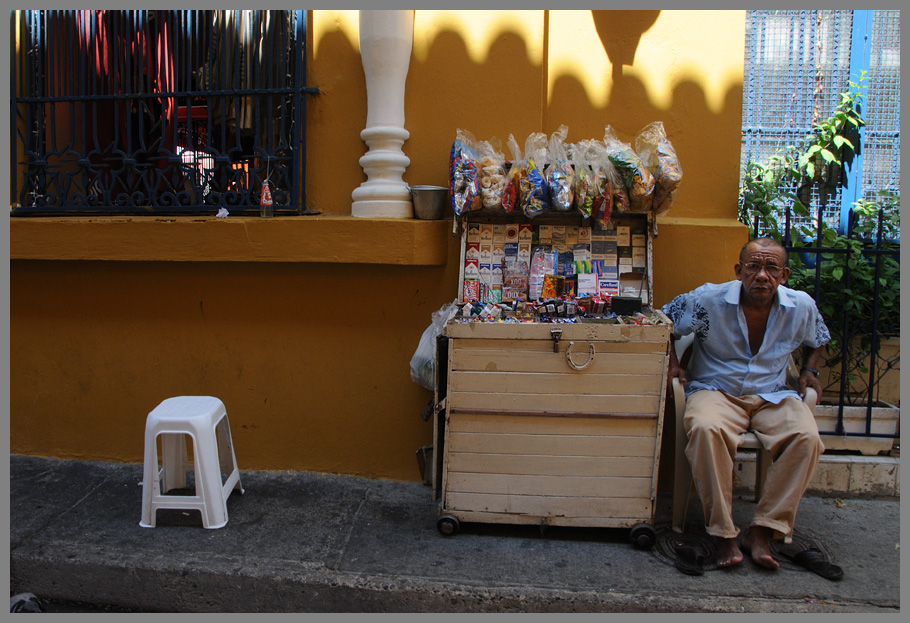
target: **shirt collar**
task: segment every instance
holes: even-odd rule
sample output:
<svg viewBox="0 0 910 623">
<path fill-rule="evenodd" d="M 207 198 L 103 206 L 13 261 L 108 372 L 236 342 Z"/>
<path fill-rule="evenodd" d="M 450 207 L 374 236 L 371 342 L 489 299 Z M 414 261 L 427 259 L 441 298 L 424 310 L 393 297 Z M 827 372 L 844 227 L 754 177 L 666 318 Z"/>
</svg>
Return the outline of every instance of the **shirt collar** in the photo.
<svg viewBox="0 0 910 623">
<path fill-rule="evenodd" d="M 730 282 L 726 293 L 724 297 L 725 302 L 736 305 L 740 303 L 741 288 L 742 284 L 738 279 Z M 780 284 L 777 289 L 777 295 L 776 299 L 779 305 L 786 307 L 794 307 L 795 303 L 790 294 L 791 290 Z"/>
</svg>

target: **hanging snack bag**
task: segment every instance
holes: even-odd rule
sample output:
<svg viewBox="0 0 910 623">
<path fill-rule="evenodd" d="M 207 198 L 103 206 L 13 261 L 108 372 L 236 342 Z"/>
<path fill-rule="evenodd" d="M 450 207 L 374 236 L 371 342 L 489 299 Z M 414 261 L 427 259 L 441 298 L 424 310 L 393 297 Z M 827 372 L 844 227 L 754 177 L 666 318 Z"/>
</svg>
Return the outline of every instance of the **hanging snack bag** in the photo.
<svg viewBox="0 0 910 623">
<path fill-rule="evenodd" d="M 518 202 L 519 183 L 521 172 L 522 160 L 520 147 L 512 134 L 510 134 L 507 143 L 512 156 L 512 160 L 504 182 L 504 186 L 502 196 L 502 206 L 505 212 L 509 213 L 513 212 Z"/>
<path fill-rule="evenodd" d="M 590 141 L 586 153 L 586 158 L 593 172 L 594 188 L 594 196 L 591 215 L 595 222 L 602 227 L 606 227 L 610 220 L 616 204 L 615 189 L 622 184 L 617 183 L 615 170 L 607 154 L 605 145 L 598 141 Z"/>
<path fill-rule="evenodd" d="M 501 150 L 501 141 L 494 136 L 490 140 L 478 142 L 477 151 L 480 162 L 480 189 L 482 208 L 489 210 L 498 210 L 502 208 L 503 202 L 503 192 L 505 184 L 505 158 Z"/>
<path fill-rule="evenodd" d="M 564 212 L 572 210 L 574 204 L 575 182 L 575 174 L 569 160 L 565 139 L 569 130 L 566 125 L 562 125 L 551 135 L 548 146 L 549 164 L 546 171 L 551 210 Z"/>
<path fill-rule="evenodd" d="M 532 133 L 526 140 L 525 155 L 519 181 L 518 200 L 525 217 L 532 218 L 550 209 L 549 200 L 549 193 L 544 171 L 547 160 L 547 136 L 542 133 Z"/>
<path fill-rule="evenodd" d="M 575 178 L 574 201 L 576 209 L 586 218 L 591 218 L 596 191 L 594 173 L 587 159 L 586 154 L 590 142 L 587 138 L 570 146 L 569 151 L 570 159 L 574 166 Z"/>
<path fill-rule="evenodd" d="M 679 161 L 674 148 L 668 139 L 662 122 L 658 121 L 650 124 L 641 130 L 635 140 L 635 149 L 644 164 L 651 170 L 655 180 L 655 187 L 652 204 L 652 209 L 657 216 L 666 213 L 670 208 L 682 177 L 682 172 Z"/>
<path fill-rule="evenodd" d="M 460 216 L 468 212 L 478 210 L 481 206 L 481 200 L 479 182 L 479 158 L 476 151 L 474 136 L 469 131 L 458 129 L 456 133 L 456 139 L 453 143 L 450 155 L 449 167 L 450 179 L 450 195 L 455 216 Z"/>
<path fill-rule="evenodd" d="M 651 173 L 629 144 L 620 141 L 611 126 L 606 126 L 604 140 L 609 158 L 617 169 L 628 194 L 631 210 L 637 212 L 646 212 L 651 208 L 655 183 Z"/>
</svg>

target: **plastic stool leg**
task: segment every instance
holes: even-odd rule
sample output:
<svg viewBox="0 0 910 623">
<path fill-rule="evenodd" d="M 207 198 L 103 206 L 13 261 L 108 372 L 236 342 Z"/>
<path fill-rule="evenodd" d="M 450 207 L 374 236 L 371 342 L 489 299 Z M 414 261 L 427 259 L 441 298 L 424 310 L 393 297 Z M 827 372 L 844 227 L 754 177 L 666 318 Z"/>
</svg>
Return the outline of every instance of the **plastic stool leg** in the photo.
<svg viewBox="0 0 910 623">
<path fill-rule="evenodd" d="M 187 470 L 190 466 L 187 459 L 186 434 L 182 433 L 162 433 L 160 436 L 162 444 L 162 464 L 163 468 L 162 479 L 163 487 L 162 493 L 166 493 L 172 490 L 185 488 L 187 484 Z"/>
</svg>

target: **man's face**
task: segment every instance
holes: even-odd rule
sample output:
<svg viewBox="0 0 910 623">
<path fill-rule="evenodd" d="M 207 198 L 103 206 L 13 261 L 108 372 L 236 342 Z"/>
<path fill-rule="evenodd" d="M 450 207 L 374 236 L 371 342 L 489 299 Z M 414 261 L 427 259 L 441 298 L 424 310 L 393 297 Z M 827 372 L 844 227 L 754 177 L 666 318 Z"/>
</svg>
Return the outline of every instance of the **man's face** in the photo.
<svg viewBox="0 0 910 623">
<path fill-rule="evenodd" d="M 735 265 L 736 278 L 741 281 L 744 294 L 747 298 L 755 302 L 766 302 L 772 299 L 779 284 L 785 283 L 791 271 L 785 264 L 783 251 L 777 247 L 773 246 L 764 247 L 756 245 L 749 245 L 746 250 L 745 261 Z"/>
</svg>

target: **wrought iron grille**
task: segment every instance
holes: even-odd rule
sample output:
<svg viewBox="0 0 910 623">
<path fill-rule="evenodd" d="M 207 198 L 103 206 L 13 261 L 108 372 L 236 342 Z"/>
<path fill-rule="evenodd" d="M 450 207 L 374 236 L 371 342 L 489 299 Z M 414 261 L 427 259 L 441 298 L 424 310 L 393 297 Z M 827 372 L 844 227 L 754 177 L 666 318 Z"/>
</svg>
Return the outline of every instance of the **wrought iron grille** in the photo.
<svg viewBox="0 0 910 623">
<path fill-rule="evenodd" d="M 879 190 L 900 192 L 900 11 L 798 10 L 747 11 L 741 170 L 750 159 L 763 162 L 789 144 L 794 144 L 811 132 L 815 123 L 833 112 L 851 81 L 858 82 L 860 69 L 867 71 L 866 109 L 861 112 L 867 124 L 862 133 L 862 144 L 852 167 L 848 194 L 840 187 L 815 190 L 810 203 L 823 206 L 822 216 L 830 226 L 844 232 L 851 204 L 861 198 L 872 199 Z"/>
<path fill-rule="evenodd" d="M 232 214 L 258 209 L 263 188 L 267 184 L 277 213 L 305 213 L 305 94 L 318 92 L 305 84 L 305 11 L 213 10 L 36 10 L 12 12 L 12 82 L 11 201 L 12 215 L 70 213 L 143 214 L 156 213 L 189 214 L 212 213 L 225 206 Z"/>
<path fill-rule="evenodd" d="M 834 435 L 897 438 L 899 434 L 872 433 L 872 409 L 877 404 L 881 377 L 886 373 L 899 368 L 900 354 L 885 354 L 882 339 L 900 337 L 899 291 L 900 243 L 895 240 L 900 217 L 879 208 L 876 214 L 860 216 L 853 210 L 849 210 L 845 243 L 836 244 L 825 234 L 823 221 L 816 218 L 814 235 L 807 226 L 796 226 L 790 206 L 785 211 L 781 241 L 789 254 L 792 273 L 788 285 L 809 293 L 816 302 L 832 335 L 840 342 L 838 348 L 828 352 L 823 362 L 835 371 L 832 385 L 824 388 L 825 397 L 835 397 L 838 413 Z M 866 405 L 865 429 L 861 432 L 845 432 L 843 407 L 855 403 Z M 774 234 L 761 228 L 761 220 L 757 215 L 752 226 L 756 236 Z M 831 278 L 837 278 L 838 284 L 831 286 Z M 798 229 L 799 235 L 791 236 L 792 229 Z M 827 284 L 821 279 L 824 272 L 827 276 Z"/>
</svg>

